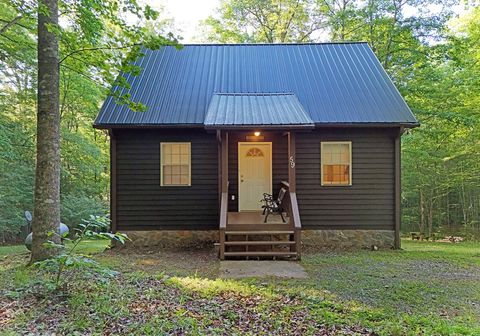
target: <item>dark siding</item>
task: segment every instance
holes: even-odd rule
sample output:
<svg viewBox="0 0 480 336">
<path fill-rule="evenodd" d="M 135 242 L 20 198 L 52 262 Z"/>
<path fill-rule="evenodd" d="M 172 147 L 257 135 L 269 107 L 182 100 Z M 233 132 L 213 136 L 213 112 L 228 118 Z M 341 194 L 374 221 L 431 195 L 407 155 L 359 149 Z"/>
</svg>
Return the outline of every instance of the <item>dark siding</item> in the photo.
<svg viewBox="0 0 480 336">
<path fill-rule="evenodd" d="M 288 180 L 288 158 L 287 137 L 283 136 L 281 132 L 261 132 L 264 137 L 263 142 L 272 142 L 272 180 L 273 186 L 272 191 L 274 195 L 278 194 L 281 181 L 284 181 Z M 229 211 L 238 211 L 238 142 L 246 142 L 246 135 L 252 135 L 253 132 L 229 132 Z M 235 195 L 235 200 L 231 201 L 231 195 Z"/>
<path fill-rule="evenodd" d="M 217 148 L 216 135 L 200 130 L 181 129 L 181 130 L 116 130 L 117 143 L 117 230 L 156 229 L 218 229 L 218 183 Z M 191 142 L 192 163 L 191 172 L 191 187 L 160 187 L 160 143 L 162 142 Z"/>
<path fill-rule="evenodd" d="M 164 229 L 218 229 L 218 150 L 215 134 L 199 130 L 138 130 L 115 130 L 117 142 L 117 230 Z M 394 185 L 394 138 L 397 132 L 384 129 L 321 129 L 305 133 L 297 132 L 297 194 L 303 229 L 394 229 L 395 192 Z M 320 187 L 320 141 L 352 141 L 352 163 L 353 183 L 351 187 Z M 192 143 L 192 187 L 160 187 L 160 141 L 188 141 Z M 281 180 L 288 180 L 287 161 L 287 137 L 280 132 L 263 132 L 266 142 L 272 142 L 272 165 L 273 193 L 277 194 Z M 238 143 L 252 132 L 229 132 L 229 194 L 236 197 L 235 201 L 230 200 L 229 211 L 238 211 Z"/>
<path fill-rule="evenodd" d="M 303 229 L 394 229 L 395 196 L 394 191 L 394 162 L 395 154 L 394 143 L 395 131 L 387 129 L 351 129 L 338 128 L 334 129 L 321 129 L 308 133 L 297 133 L 297 156 L 296 160 L 297 182 L 297 196 Z M 352 186 L 340 187 L 322 187 L 320 181 L 320 141 L 352 141 Z"/>
</svg>

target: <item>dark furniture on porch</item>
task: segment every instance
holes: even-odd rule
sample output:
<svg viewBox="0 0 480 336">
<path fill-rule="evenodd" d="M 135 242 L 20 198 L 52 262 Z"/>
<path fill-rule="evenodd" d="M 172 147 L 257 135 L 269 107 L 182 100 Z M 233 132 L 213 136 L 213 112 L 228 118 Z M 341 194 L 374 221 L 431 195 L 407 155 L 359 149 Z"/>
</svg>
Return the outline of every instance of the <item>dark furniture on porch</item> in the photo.
<svg viewBox="0 0 480 336">
<path fill-rule="evenodd" d="M 265 214 L 264 223 L 267 223 L 268 217 L 271 214 L 280 214 L 282 222 L 286 223 L 283 215 L 284 209 L 283 204 L 283 200 L 286 193 L 286 189 L 282 187 L 279 192 L 277 199 L 273 199 L 273 195 L 266 193 L 263 194 L 264 198 L 262 200 L 264 204 L 262 207 L 263 211 L 263 216 Z"/>
</svg>

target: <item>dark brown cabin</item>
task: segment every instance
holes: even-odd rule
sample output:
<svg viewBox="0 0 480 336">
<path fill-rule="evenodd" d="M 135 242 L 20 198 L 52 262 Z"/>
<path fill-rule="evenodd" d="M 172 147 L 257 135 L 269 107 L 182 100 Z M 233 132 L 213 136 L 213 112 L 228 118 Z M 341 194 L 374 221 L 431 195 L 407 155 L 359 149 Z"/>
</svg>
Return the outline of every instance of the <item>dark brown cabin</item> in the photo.
<svg viewBox="0 0 480 336">
<path fill-rule="evenodd" d="M 400 247 L 400 137 L 404 130 L 419 124 L 366 43 L 326 43 L 321 44 L 277 44 L 187 45 L 180 50 L 167 46 L 157 51 L 144 50 L 145 55 L 136 63 L 143 69 L 139 76 L 126 76 L 132 100 L 146 105 L 147 112 L 135 112 L 108 96 L 95 122 L 95 127 L 109 130 L 111 139 L 111 211 L 112 229 L 126 232 L 140 244 L 195 243 L 199 240 L 219 242 L 219 257 L 300 257 L 301 242 L 322 248 Z M 277 202 L 265 201 L 265 193 L 271 196 Z"/>
</svg>

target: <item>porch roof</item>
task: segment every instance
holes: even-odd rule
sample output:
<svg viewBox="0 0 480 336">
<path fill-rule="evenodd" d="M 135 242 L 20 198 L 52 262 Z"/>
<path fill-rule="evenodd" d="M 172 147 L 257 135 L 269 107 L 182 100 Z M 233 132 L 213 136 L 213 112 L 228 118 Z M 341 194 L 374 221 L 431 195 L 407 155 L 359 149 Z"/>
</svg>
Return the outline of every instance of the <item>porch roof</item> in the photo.
<svg viewBox="0 0 480 336">
<path fill-rule="evenodd" d="M 305 110 L 295 94 L 291 93 L 214 93 L 206 113 L 204 124 L 206 128 L 226 128 L 263 127 L 270 128 L 274 127 L 289 128 L 314 128 L 314 122 Z"/>
</svg>

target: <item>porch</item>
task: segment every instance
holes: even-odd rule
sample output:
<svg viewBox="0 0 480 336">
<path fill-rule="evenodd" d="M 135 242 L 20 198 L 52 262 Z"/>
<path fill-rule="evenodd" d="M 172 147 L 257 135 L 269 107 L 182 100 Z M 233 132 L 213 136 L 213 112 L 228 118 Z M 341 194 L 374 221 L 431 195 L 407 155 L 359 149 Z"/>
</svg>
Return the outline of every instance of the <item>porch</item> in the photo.
<svg viewBox="0 0 480 336">
<path fill-rule="evenodd" d="M 295 174 L 295 133 L 291 131 L 279 133 L 288 148 L 283 162 L 289 181 L 282 181 L 276 185 L 272 185 L 272 176 L 266 177 L 267 183 L 255 180 L 253 193 L 248 191 L 249 177 L 242 172 L 241 156 L 250 150 L 258 147 L 258 143 L 253 139 L 243 142 L 239 141 L 238 132 L 218 131 L 217 134 L 219 145 L 219 200 L 220 212 L 219 235 L 219 259 L 242 259 L 277 258 L 300 259 L 301 251 L 301 224 L 296 195 Z M 266 215 L 262 213 L 261 200 L 264 193 L 270 193 L 276 199 L 280 189 L 285 189 L 285 194 L 281 202 L 285 223 L 279 214 L 270 214 L 265 221 Z M 238 146 L 247 144 L 247 150 L 238 152 L 238 161 L 234 165 L 229 164 L 229 148 Z M 257 172 L 263 169 L 261 165 L 263 161 L 259 160 L 259 167 L 252 158 L 250 165 L 252 165 L 251 170 Z M 236 174 L 234 184 L 229 180 L 229 171 Z M 242 132 L 241 138 L 249 139 L 247 134 L 256 132 Z M 229 142 L 229 132 L 235 140 Z M 236 190 L 231 190 L 232 183 Z"/>
<path fill-rule="evenodd" d="M 204 123 L 206 129 L 215 130 L 217 134 L 219 159 L 219 193 L 220 221 L 219 225 L 220 259 L 231 258 L 245 258 L 276 257 L 300 258 L 300 246 L 301 224 L 296 195 L 295 164 L 295 131 L 310 130 L 314 128 L 314 123 L 297 98 L 293 93 L 214 93 L 207 111 Z M 283 194 L 281 205 L 288 219 L 285 224 L 271 217 L 266 222 L 261 213 L 261 200 L 265 194 L 271 194 L 275 200 L 280 189 Z"/>
</svg>

